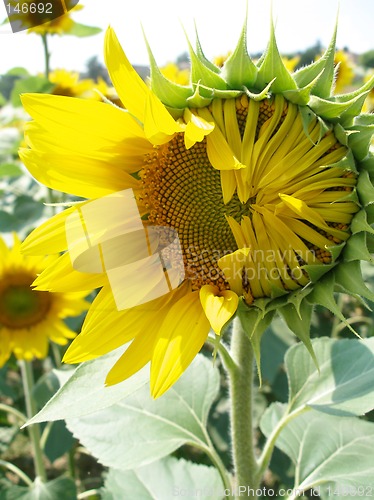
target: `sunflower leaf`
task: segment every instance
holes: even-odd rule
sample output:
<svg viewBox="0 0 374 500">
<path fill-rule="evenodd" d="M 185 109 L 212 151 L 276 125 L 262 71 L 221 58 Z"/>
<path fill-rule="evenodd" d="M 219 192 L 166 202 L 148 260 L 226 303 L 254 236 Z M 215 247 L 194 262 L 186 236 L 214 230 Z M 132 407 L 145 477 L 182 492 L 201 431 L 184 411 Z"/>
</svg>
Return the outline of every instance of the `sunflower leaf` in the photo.
<svg viewBox="0 0 374 500">
<path fill-rule="evenodd" d="M 218 393 L 219 387 L 219 372 L 205 356 L 198 356 L 185 373 L 168 392 L 156 400 L 150 398 L 148 385 L 139 386 L 133 393 L 119 399 L 117 403 L 93 414 L 67 419 L 67 427 L 102 464 L 122 470 L 134 469 L 153 462 L 171 453 L 183 445 L 189 443 L 204 449 L 208 449 L 207 436 L 205 428 L 210 408 Z M 86 378 L 86 384 L 94 384 Z M 74 397 L 74 402 L 79 401 L 79 397 Z M 110 387 L 102 388 L 106 392 Z"/>
<path fill-rule="evenodd" d="M 0 480 L 0 498 L 4 500 L 49 500 L 53 499 L 66 500 L 70 500 L 77 497 L 76 487 L 73 479 L 65 477 L 60 477 L 48 482 L 42 482 L 38 476 L 30 487 L 19 486 L 6 480 Z"/>
<path fill-rule="evenodd" d="M 354 417 L 344 418 L 328 415 L 322 415 L 314 410 L 305 414 L 297 417 L 284 428 L 277 441 L 276 445 L 291 458 L 296 468 L 294 490 L 300 491 L 314 488 L 314 494 L 325 500 L 333 496 L 338 499 L 343 499 L 354 495 L 355 491 L 362 491 L 363 495 L 370 494 L 373 484 L 374 467 L 371 455 L 367 450 L 374 446 L 374 423 L 366 422 Z M 268 437 L 271 431 L 279 422 L 284 415 L 284 405 L 273 404 L 265 414 L 261 424 L 261 430 Z"/>
<path fill-rule="evenodd" d="M 204 465 L 196 464 L 182 459 L 178 460 L 172 457 L 167 457 L 151 464 L 136 469 L 124 471 L 114 469 L 110 469 L 105 481 L 102 500 L 114 500 L 120 498 L 140 498 L 144 500 L 165 499 L 180 496 L 185 496 L 185 492 L 199 492 L 199 499 L 204 500 L 212 497 L 209 491 L 215 490 L 218 498 L 220 493 L 223 493 L 223 486 L 217 470 L 215 468 Z"/>
<path fill-rule="evenodd" d="M 373 409 L 374 385 L 374 338 L 362 340 L 353 339 L 335 340 L 327 338 L 320 338 L 312 342 L 319 365 L 319 373 L 302 343 L 290 348 L 285 357 L 285 361 L 289 382 L 289 410 L 293 411 L 305 405 L 321 412 L 338 415 L 361 415 Z"/>
<path fill-rule="evenodd" d="M 114 386 L 106 387 L 105 382 L 106 375 L 119 358 L 124 353 L 124 347 L 121 347 L 106 355 L 91 361 L 81 364 L 76 370 L 71 372 L 71 375 L 58 391 L 48 402 L 41 411 L 28 422 L 28 424 L 39 422 L 60 420 L 70 418 L 78 417 L 99 411 L 112 405 L 136 391 L 140 387 L 145 386 L 149 376 L 146 370 L 142 370 L 129 380 L 123 382 Z"/>
</svg>

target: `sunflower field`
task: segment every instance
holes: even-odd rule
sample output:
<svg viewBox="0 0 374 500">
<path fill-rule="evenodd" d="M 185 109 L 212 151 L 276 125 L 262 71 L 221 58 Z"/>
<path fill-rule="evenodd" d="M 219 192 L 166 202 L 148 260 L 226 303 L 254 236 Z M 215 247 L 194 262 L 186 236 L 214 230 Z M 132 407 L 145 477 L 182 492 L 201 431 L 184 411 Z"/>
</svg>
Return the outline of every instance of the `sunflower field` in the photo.
<svg viewBox="0 0 374 500">
<path fill-rule="evenodd" d="M 324 7 L 320 0 L 305 2 L 305 13 L 298 12 L 296 0 L 276 0 L 261 7 L 248 0 L 199 2 L 215 27 L 226 13 L 227 36 L 236 29 L 234 45 L 204 50 L 206 24 L 200 23 L 198 2 L 192 0 L 188 14 L 197 15 L 193 31 L 185 28 L 185 51 L 174 58 L 153 49 L 153 40 L 142 27 L 147 64 L 138 63 L 130 26 L 135 11 L 159 23 L 174 8 L 169 0 L 141 0 L 136 7 L 114 0 L 104 3 L 88 0 L 84 6 L 77 0 L 5 0 L 0 36 L 6 68 L 0 76 L 0 500 L 124 500 L 320 498 L 374 497 L 374 37 L 355 26 L 355 19 L 373 18 L 374 6 L 370 0 L 334 4 L 329 41 L 321 42 L 314 7 Z M 256 16 L 267 20 L 267 43 L 258 53 L 250 47 Z M 283 51 L 277 32 L 284 26 L 294 49 Z M 70 47 L 71 66 L 62 64 L 64 47 Z M 89 12 L 103 10 L 96 27 Z M 75 57 L 84 54 L 85 64 L 74 66 Z M 230 27 L 234 7 L 239 22 Z M 172 33 L 163 49 L 172 49 Z M 18 65 L 18 46 L 25 51 Z M 93 49 L 100 38 L 101 53 Z M 158 31 L 159 42 L 168 36 Z"/>
</svg>

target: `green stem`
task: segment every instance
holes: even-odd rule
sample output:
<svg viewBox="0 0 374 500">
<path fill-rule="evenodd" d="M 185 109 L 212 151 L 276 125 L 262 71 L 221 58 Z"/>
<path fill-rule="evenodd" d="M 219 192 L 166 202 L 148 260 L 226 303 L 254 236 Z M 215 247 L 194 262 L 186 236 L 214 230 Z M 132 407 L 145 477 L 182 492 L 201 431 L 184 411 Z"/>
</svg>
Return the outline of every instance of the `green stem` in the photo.
<svg viewBox="0 0 374 500">
<path fill-rule="evenodd" d="M 18 418 L 22 423 L 22 425 L 26 423 L 27 421 L 27 417 L 22 413 L 16 409 L 8 405 L 1 403 L 0 404 L 0 411 L 7 412 L 5 413 L 11 414 Z"/>
<path fill-rule="evenodd" d="M 304 406 L 290 413 L 286 413 L 279 421 L 268 438 L 263 449 L 261 456 L 258 461 L 259 467 L 257 473 L 257 481 L 261 481 L 261 480 L 267 469 L 269 465 L 274 448 L 279 435 L 285 426 L 296 417 L 304 412 L 310 409 Z"/>
<path fill-rule="evenodd" d="M 78 500 L 82 500 L 88 498 L 92 496 L 97 496 L 101 497 L 102 491 L 101 489 L 92 489 L 79 494 L 77 495 Z"/>
<path fill-rule="evenodd" d="M 31 419 L 37 412 L 37 408 L 32 394 L 34 382 L 32 367 L 31 363 L 21 359 L 20 364 L 26 404 L 26 412 L 29 419 Z M 43 455 L 40 443 L 41 436 L 39 424 L 33 424 L 28 427 L 29 434 L 33 449 L 35 470 L 36 475 L 40 477 L 41 480 L 45 482 L 47 479 L 46 472 L 43 460 Z"/>
<path fill-rule="evenodd" d="M 68 469 L 70 477 L 74 479 L 76 478 L 75 465 L 75 450 L 74 445 L 69 451 L 67 455 L 68 455 Z"/>
<path fill-rule="evenodd" d="M 229 495 L 224 497 L 230 500 L 233 498 L 231 495 L 232 486 L 227 470 L 220 457 L 213 445 L 208 434 L 206 432 L 206 436 L 209 447 L 203 448 L 206 454 L 207 454 L 211 461 L 218 471 L 221 477 L 225 491 L 229 491 Z"/>
<path fill-rule="evenodd" d="M 236 491 L 241 487 L 245 487 L 245 494 L 241 493 L 241 497 L 257 498 L 255 494 L 249 494 L 257 489 L 259 483 L 257 471 L 258 468 L 254 451 L 253 421 L 253 401 L 252 397 L 253 381 L 254 372 L 253 367 L 254 356 L 251 343 L 242 327 L 240 321 L 237 317 L 233 322 L 233 327 L 231 343 L 231 358 L 234 362 L 234 366 L 225 365 L 229 375 L 229 380 L 231 400 L 231 432 Z"/>
<path fill-rule="evenodd" d="M 0 467 L 4 467 L 5 468 L 16 475 L 28 486 L 32 486 L 33 482 L 32 481 L 23 471 L 13 464 L 9 462 L 0 459 Z"/>
<path fill-rule="evenodd" d="M 44 51 L 45 69 L 45 75 L 46 79 L 49 79 L 50 67 L 50 55 L 48 47 L 48 41 L 47 34 L 43 34 L 42 36 L 41 34 Z"/>
</svg>

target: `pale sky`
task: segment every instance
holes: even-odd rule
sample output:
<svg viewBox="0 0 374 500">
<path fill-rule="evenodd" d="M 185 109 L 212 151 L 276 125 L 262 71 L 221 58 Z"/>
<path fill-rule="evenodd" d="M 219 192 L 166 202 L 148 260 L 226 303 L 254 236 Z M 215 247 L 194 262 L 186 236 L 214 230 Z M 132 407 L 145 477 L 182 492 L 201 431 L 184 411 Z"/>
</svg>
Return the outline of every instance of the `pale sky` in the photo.
<svg viewBox="0 0 374 500">
<path fill-rule="evenodd" d="M 227 53 L 235 47 L 245 14 L 246 0 L 130 0 L 82 0 L 83 10 L 72 15 L 77 22 L 98 26 L 104 29 L 110 24 L 114 27 L 128 57 L 133 64 L 148 64 L 148 59 L 141 28 L 142 23 L 159 66 L 173 60 L 188 49 L 182 25 L 193 42 L 194 38 L 193 20 L 195 19 L 204 51 L 208 58 Z M 374 0 L 296 0 L 273 0 L 273 6 L 278 44 L 281 53 L 288 53 L 314 45 L 318 39 L 327 46 L 332 34 L 339 2 L 340 9 L 337 47 L 347 46 L 354 52 L 360 53 L 374 48 Z M 43 71 L 44 66 L 41 40 L 36 35 L 23 33 L 11 34 L 8 27 L 0 26 L 0 74 L 16 66 L 23 66 L 33 73 Z M 82 40 L 71 36 L 52 36 L 50 47 L 52 53 L 51 68 L 65 68 L 71 70 L 83 70 L 88 59 L 97 54 L 102 61 L 104 33 Z M 249 15 L 248 20 L 248 45 L 250 54 L 261 51 L 266 47 L 269 31 L 270 0 L 248 0 Z M 0 21 L 6 17 L 4 3 L 0 2 Z"/>
</svg>

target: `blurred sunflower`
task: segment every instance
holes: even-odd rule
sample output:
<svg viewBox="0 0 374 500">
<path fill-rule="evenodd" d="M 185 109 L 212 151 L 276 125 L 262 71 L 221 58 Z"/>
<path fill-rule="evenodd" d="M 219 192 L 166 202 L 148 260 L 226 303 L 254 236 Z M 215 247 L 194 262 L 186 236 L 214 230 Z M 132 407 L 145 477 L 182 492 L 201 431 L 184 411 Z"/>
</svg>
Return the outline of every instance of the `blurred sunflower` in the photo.
<svg viewBox="0 0 374 500">
<path fill-rule="evenodd" d="M 84 79 L 80 79 L 78 72 L 68 71 L 64 69 L 58 69 L 49 73 L 49 81 L 55 86 L 51 91 L 52 94 L 72 97 L 77 97 L 101 100 L 101 94 L 109 98 L 113 96 L 112 90 L 100 76 L 97 82 L 88 78 Z"/>
<path fill-rule="evenodd" d="M 168 63 L 168 64 L 160 68 L 161 73 L 169 80 L 181 85 L 188 85 L 190 78 L 190 72 L 188 68 L 181 69 L 177 64 L 173 63 Z"/>
<path fill-rule="evenodd" d="M 66 344 L 77 335 L 65 325 L 63 319 L 70 316 L 76 316 L 88 309 L 89 303 L 84 300 L 85 293 L 62 293 L 52 294 L 48 292 L 34 291 L 31 286 L 36 277 L 49 265 L 53 265 L 58 260 L 58 256 L 38 257 L 23 256 L 20 252 L 20 242 L 15 235 L 13 249 L 9 249 L 0 237 L 0 366 L 4 365 L 13 352 L 17 359 L 31 360 L 35 357 L 41 359 L 45 358 L 48 352 L 49 340 L 61 345 Z"/>
<path fill-rule="evenodd" d="M 364 110 L 370 113 L 374 113 L 374 89 L 372 89 L 369 93 L 364 104 Z M 374 71 L 371 71 L 365 76 L 364 81 L 367 82 L 374 76 Z"/>
<path fill-rule="evenodd" d="M 334 61 L 336 65 L 335 80 L 335 94 L 339 94 L 346 90 L 352 83 L 354 76 L 354 68 L 351 60 L 349 56 L 346 51 L 342 50 L 338 50 L 335 54 Z"/>
<path fill-rule="evenodd" d="M 282 60 L 285 66 L 289 72 L 293 72 L 300 60 L 300 56 L 296 56 L 292 57 L 282 57 Z"/>
<path fill-rule="evenodd" d="M 313 304 L 321 304 L 343 317 L 333 298 L 335 290 L 374 298 L 362 281 L 358 259 L 370 259 L 365 240 L 373 231 L 366 220 L 374 221 L 373 156 L 368 152 L 374 117 L 358 115 L 365 97 L 373 86 L 374 78 L 352 94 L 331 97 L 334 69 L 335 34 L 329 47 L 321 59 L 291 75 L 285 66 L 278 51 L 273 28 L 266 53 L 255 65 L 247 54 L 245 25 L 236 48 L 221 69 L 206 59 L 198 40 L 196 52 L 190 45 L 191 84 L 182 86 L 168 80 L 161 73 L 149 48 L 151 67 L 151 90 L 139 77 L 129 63 L 112 29 L 107 30 L 105 46 L 106 63 L 113 83 L 126 110 L 121 110 L 109 104 L 45 95 L 25 95 L 22 102 L 34 121 L 27 125 L 26 137 L 29 148 L 20 152 L 24 163 L 37 179 L 51 188 L 88 198 L 96 199 L 129 188 L 134 190 L 140 212 L 150 225 L 175 228 L 181 242 L 186 279 L 177 289 L 143 306 L 118 312 L 105 274 L 84 274 L 73 269 L 68 252 L 54 266 L 47 268 L 35 282 L 38 290 L 68 291 L 94 285 L 103 287 L 90 309 L 81 333 L 67 351 L 65 362 L 77 362 L 95 358 L 131 341 L 131 345 L 107 375 L 107 384 L 118 383 L 151 361 L 151 393 L 156 397 L 166 391 L 180 376 L 203 345 L 211 327 L 218 336 L 235 314 L 239 316 L 253 344 L 259 362 L 259 338 L 276 310 L 283 315 L 288 324 L 314 355 L 308 334 Z M 25 242 L 24 250 L 28 252 L 61 251 L 66 249 L 65 220 L 79 207 L 75 206 L 60 214 L 36 230 Z"/>
</svg>

